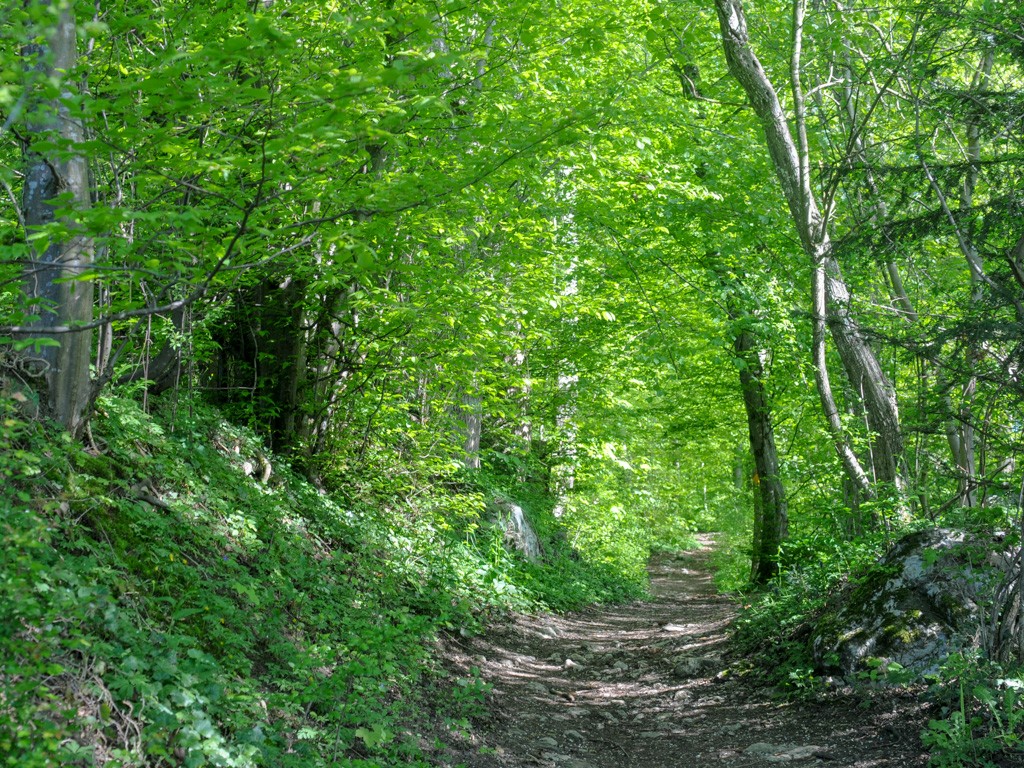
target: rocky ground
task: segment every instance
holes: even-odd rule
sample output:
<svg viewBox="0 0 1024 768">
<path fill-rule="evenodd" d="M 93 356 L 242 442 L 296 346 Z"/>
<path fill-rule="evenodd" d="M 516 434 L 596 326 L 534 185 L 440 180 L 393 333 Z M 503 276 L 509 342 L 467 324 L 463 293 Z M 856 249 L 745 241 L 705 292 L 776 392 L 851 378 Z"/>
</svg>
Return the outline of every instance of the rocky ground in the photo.
<svg viewBox="0 0 1024 768">
<path fill-rule="evenodd" d="M 477 666 L 493 688 L 490 718 L 480 725 L 471 740 L 463 741 L 451 763 L 474 768 L 511 768 L 543 766 L 554 768 L 686 768 L 693 766 L 760 766 L 784 763 L 872 768 L 922 766 L 928 762 L 918 738 L 928 716 L 914 696 L 886 692 L 869 697 L 848 689 L 833 690 L 809 700 L 787 701 L 735 674 L 728 674 L 726 630 L 736 608 L 714 589 L 709 566 L 710 540 L 704 540 L 700 549 L 683 555 L 659 557 L 651 566 L 653 601 L 601 607 L 563 616 L 520 617 L 482 637 L 461 640 L 451 648 L 454 664 L 466 671 Z"/>
</svg>

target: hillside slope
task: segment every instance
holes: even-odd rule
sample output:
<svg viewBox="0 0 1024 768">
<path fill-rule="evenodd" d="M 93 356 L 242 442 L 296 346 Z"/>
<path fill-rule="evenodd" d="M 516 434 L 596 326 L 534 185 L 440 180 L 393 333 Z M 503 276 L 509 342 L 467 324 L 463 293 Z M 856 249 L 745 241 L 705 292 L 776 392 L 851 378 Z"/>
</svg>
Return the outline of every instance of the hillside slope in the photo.
<svg viewBox="0 0 1024 768">
<path fill-rule="evenodd" d="M 325 493 L 293 473 L 282 459 L 265 453 L 253 433 L 226 423 L 215 411 L 193 404 L 157 403 L 152 417 L 130 398 L 103 399 L 86 448 L 20 421 L 11 409 L 2 432 L 0 526 L 6 544 L 0 557 L 0 765 L 33 768 L 53 766 L 291 766 L 428 764 L 449 731 L 465 731 L 485 692 L 477 676 L 450 677 L 437 661 L 435 638 L 442 632 L 473 633 L 494 613 L 638 595 L 645 587 L 632 570 L 571 551 L 538 491 L 530 511 L 544 539 L 545 563 L 530 565 L 504 548 L 501 532 L 484 521 L 487 491 L 459 477 L 363 477 L 342 495 Z"/>
</svg>

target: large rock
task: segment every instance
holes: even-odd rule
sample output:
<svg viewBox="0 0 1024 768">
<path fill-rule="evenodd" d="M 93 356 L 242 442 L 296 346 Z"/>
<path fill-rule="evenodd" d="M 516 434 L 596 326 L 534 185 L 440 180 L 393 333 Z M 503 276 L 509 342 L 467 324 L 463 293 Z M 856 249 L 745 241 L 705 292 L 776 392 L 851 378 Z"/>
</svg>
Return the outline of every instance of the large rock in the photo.
<svg viewBox="0 0 1024 768">
<path fill-rule="evenodd" d="M 838 594 L 829 604 L 812 632 L 810 641 L 814 659 L 820 669 L 849 675 L 872 668 L 872 661 L 893 662 L 921 673 L 936 669 L 948 654 L 978 644 L 985 606 L 999 582 L 1006 578 L 1006 563 L 1013 560 L 1004 552 L 994 552 L 995 543 L 947 529 L 930 529 L 905 536 L 857 582 Z"/>
<path fill-rule="evenodd" d="M 493 522 L 503 530 L 506 543 L 520 552 L 528 559 L 532 561 L 538 561 L 542 556 L 542 548 L 539 539 L 529 523 L 524 511 L 519 505 L 507 500 L 497 500 L 491 503 L 491 515 Z"/>
</svg>

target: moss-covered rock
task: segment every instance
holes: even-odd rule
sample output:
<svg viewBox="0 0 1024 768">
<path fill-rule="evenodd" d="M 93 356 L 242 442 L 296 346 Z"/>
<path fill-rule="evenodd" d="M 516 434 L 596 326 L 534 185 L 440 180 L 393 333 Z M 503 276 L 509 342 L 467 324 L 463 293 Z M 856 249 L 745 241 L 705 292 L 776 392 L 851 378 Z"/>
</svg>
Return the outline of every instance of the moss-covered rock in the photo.
<svg viewBox="0 0 1024 768">
<path fill-rule="evenodd" d="M 936 668 L 949 653 L 978 643 L 982 611 L 995 585 L 1005 574 L 996 564 L 1004 560 L 991 556 L 996 543 L 948 529 L 930 529 L 909 534 L 895 544 L 888 554 L 831 600 L 818 621 L 809 639 L 814 660 L 822 670 L 850 675 L 868 669 L 880 660 L 922 673 Z"/>
</svg>

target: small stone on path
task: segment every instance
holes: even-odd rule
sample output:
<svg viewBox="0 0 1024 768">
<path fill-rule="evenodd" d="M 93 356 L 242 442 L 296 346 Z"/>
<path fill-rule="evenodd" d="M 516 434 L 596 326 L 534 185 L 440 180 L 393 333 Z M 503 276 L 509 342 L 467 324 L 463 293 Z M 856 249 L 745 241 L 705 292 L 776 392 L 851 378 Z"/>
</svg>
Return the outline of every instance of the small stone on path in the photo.
<svg viewBox="0 0 1024 768">
<path fill-rule="evenodd" d="M 692 628 L 686 625 L 667 624 L 662 626 L 662 630 L 666 632 L 671 632 L 675 633 L 688 632 Z"/>
<path fill-rule="evenodd" d="M 805 745 L 785 744 L 777 745 L 759 741 L 743 750 L 746 755 L 763 757 L 769 762 L 788 762 L 813 758 L 825 751 L 822 747 L 814 745 Z"/>
<path fill-rule="evenodd" d="M 751 725 L 743 723 L 734 723 L 719 727 L 714 733 L 721 735 L 722 734 L 734 735 L 745 729 L 749 729 Z"/>
</svg>

